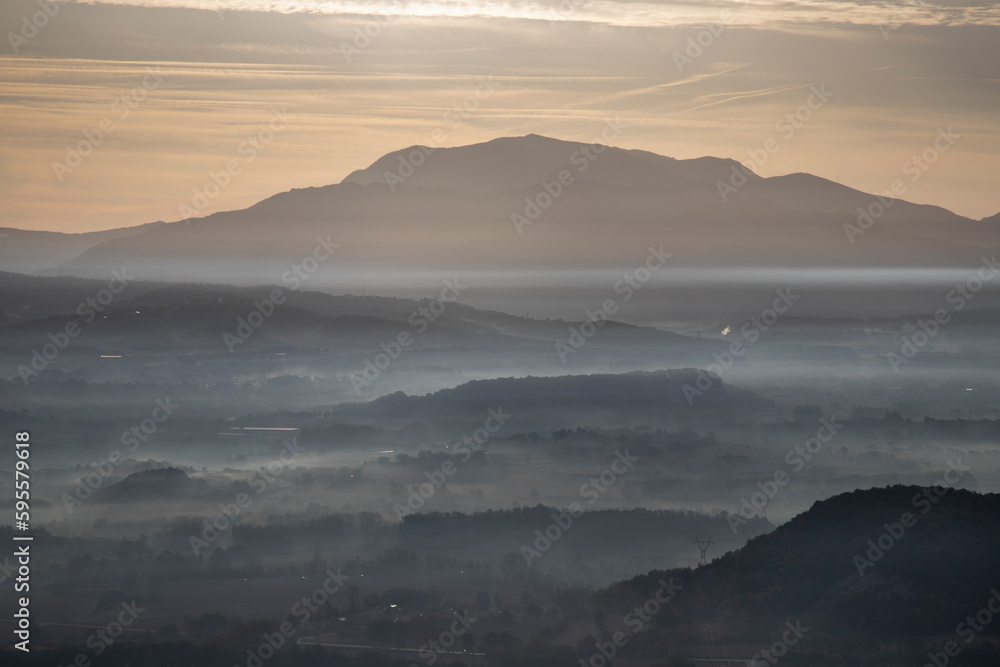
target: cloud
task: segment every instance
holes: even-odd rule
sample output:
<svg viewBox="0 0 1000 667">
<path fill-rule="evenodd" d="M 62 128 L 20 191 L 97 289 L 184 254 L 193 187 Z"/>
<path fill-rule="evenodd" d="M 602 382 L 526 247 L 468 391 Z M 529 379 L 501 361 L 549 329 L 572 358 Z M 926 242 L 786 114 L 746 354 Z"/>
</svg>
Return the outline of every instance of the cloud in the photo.
<svg viewBox="0 0 1000 667">
<path fill-rule="evenodd" d="M 308 4 L 297 0 L 116 0 L 111 4 L 230 11 L 244 11 L 291 14 L 302 13 L 325 15 L 388 15 L 418 17 L 491 18 L 586 22 L 620 26 L 685 26 L 718 20 L 721 11 L 728 10 L 736 15 L 733 21 L 735 25 L 772 27 L 784 24 L 809 23 L 838 23 L 858 25 L 1000 25 L 1000 7 L 993 4 L 952 2 L 867 2 L 843 0 L 738 0 L 647 2 L 628 0 L 536 0 L 517 2 L 506 0 L 408 0 L 388 3 L 374 0 L 311 0 Z M 92 4 L 105 4 L 95 0 Z"/>
</svg>

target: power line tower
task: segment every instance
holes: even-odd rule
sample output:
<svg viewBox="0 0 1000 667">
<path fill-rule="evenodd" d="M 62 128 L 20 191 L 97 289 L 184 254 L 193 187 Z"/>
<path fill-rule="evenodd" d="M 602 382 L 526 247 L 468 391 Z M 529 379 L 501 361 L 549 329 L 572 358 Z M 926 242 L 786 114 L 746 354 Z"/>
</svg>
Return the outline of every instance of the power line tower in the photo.
<svg viewBox="0 0 1000 667">
<path fill-rule="evenodd" d="M 707 564 L 707 551 L 714 543 L 711 539 L 705 540 L 695 539 L 694 544 L 700 549 L 700 554 L 699 567 Z"/>
</svg>

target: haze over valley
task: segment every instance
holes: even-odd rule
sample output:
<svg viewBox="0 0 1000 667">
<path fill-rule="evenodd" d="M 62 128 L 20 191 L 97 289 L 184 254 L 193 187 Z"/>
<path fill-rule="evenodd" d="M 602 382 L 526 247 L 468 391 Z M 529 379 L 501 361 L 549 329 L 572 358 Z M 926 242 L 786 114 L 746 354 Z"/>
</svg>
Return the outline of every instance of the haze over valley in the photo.
<svg viewBox="0 0 1000 667">
<path fill-rule="evenodd" d="M 180 0 L 57 2 L 17 0 L 0 9 L 11 52 L 0 55 L 4 218 L 0 225 L 0 429 L 10 446 L 0 464 L 0 602 L 4 610 L 2 664 L 54 667 L 761 667 L 995 666 L 1000 655 L 1000 310 L 996 6 L 972 4 L 577 2 L 347 4 Z"/>
</svg>

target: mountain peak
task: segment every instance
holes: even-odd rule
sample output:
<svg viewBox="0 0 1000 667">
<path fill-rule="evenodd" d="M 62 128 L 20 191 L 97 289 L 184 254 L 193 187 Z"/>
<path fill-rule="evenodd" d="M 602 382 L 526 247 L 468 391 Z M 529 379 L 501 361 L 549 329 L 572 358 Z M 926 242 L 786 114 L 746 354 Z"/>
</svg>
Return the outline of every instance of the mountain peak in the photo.
<svg viewBox="0 0 1000 667">
<path fill-rule="evenodd" d="M 700 158 L 693 160 L 680 160 L 646 151 L 619 148 L 603 144 L 564 140 L 532 133 L 523 136 L 503 137 L 480 143 L 455 147 L 432 147 L 416 145 L 384 155 L 367 168 L 352 173 L 341 182 L 365 185 L 381 183 L 391 187 L 408 186 L 442 188 L 475 193 L 491 192 L 536 186 L 543 181 L 558 178 L 559 173 L 567 170 L 576 178 L 617 186 L 661 187 L 695 183 L 711 183 L 728 178 L 732 161 L 716 158 Z"/>
</svg>

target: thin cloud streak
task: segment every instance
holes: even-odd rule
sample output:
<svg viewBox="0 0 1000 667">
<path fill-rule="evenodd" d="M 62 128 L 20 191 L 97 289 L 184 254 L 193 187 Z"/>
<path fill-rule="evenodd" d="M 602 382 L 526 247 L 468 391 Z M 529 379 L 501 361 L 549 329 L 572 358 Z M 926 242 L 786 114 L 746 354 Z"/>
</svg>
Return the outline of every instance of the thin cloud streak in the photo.
<svg viewBox="0 0 1000 667">
<path fill-rule="evenodd" d="M 416 0 L 392 3 L 365 1 L 316 0 L 306 5 L 297 0 L 118 0 L 108 3 L 92 0 L 86 4 L 128 5 L 142 7 L 198 9 L 212 11 L 241 11 L 300 14 L 363 16 L 388 16 L 519 19 L 561 22 L 581 22 L 635 27 L 696 25 L 719 20 L 720 10 L 739 9 L 739 14 L 731 19 L 730 24 L 746 27 L 804 23 L 827 23 L 853 25 L 983 25 L 1000 26 L 1000 7 L 995 5 L 977 6 L 957 6 L 925 2 L 910 4 L 837 1 L 767 0 L 698 3 L 677 1 L 660 3 L 600 0 L 583 0 L 579 2 L 502 2 L 487 0 Z"/>
</svg>

